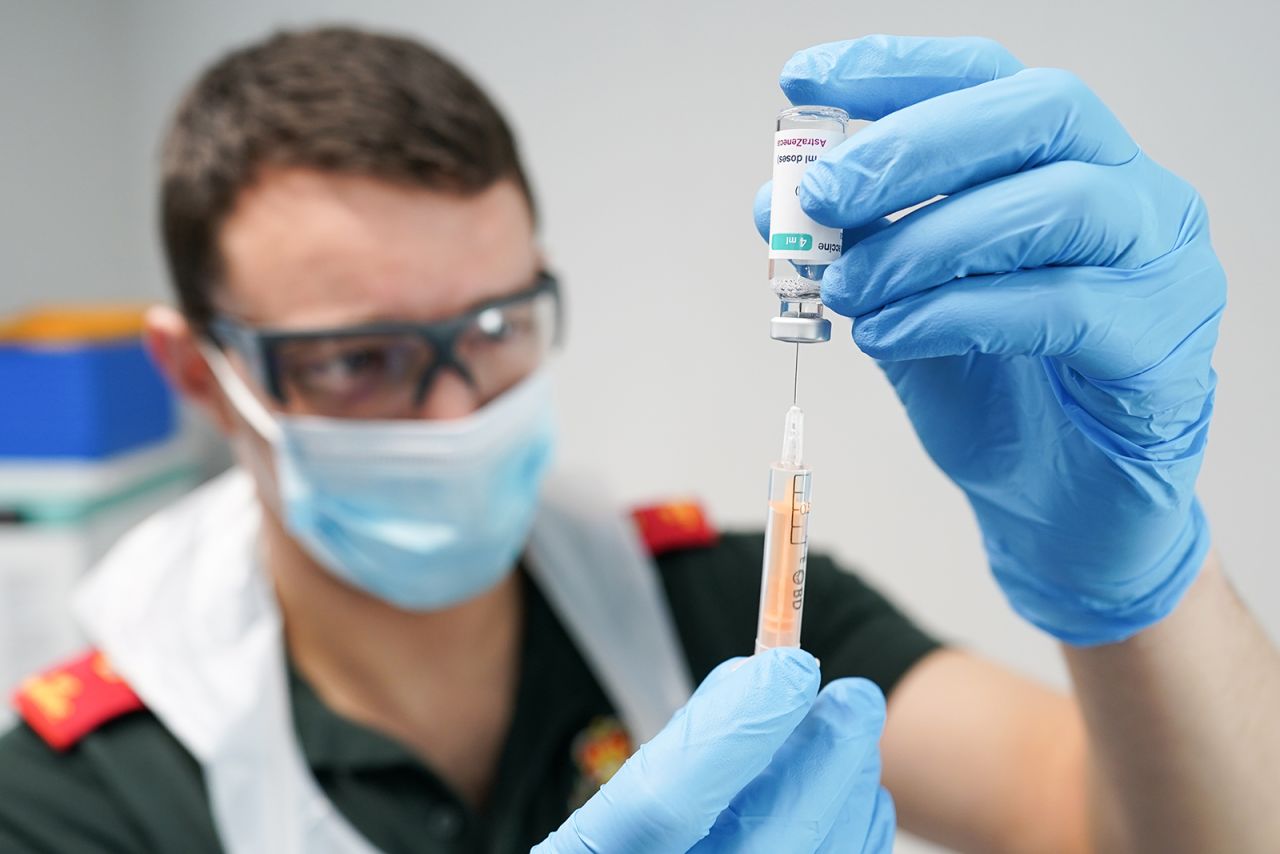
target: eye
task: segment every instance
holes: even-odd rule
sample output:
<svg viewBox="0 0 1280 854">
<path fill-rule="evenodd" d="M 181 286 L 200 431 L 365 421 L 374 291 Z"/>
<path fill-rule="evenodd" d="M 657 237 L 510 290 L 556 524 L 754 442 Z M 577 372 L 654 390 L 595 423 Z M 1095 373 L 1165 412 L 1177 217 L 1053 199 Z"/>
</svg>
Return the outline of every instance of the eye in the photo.
<svg viewBox="0 0 1280 854">
<path fill-rule="evenodd" d="M 331 393 L 347 393 L 354 390 L 396 381 L 414 370 L 414 366 L 420 364 L 425 355 L 417 342 L 357 341 L 321 341 L 294 348 L 286 354 L 284 361 L 285 374 L 298 386 L 318 392 Z"/>
<path fill-rule="evenodd" d="M 382 370 L 387 362 L 385 352 L 366 348 L 362 349 L 329 354 L 323 357 L 310 359 L 296 365 L 294 372 L 298 379 L 312 386 L 332 386 L 347 382 L 360 375 Z"/>
</svg>

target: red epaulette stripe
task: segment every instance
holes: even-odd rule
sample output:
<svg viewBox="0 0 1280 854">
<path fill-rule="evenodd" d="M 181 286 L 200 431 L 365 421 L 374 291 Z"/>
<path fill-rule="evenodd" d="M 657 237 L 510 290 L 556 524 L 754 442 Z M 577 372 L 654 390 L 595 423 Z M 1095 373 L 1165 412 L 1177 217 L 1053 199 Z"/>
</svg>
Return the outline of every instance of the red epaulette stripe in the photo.
<svg viewBox="0 0 1280 854">
<path fill-rule="evenodd" d="M 642 538 L 652 555 L 656 556 L 676 550 L 703 547 L 714 545 L 718 539 L 718 533 L 711 525 L 701 505 L 695 501 L 686 500 L 638 508 L 631 512 Z"/>
<path fill-rule="evenodd" d="M 91 650 L 76 658 L 23 681 L 13 698 L 16 709 L 31 728 L 52 747 L 62 752 L 109 720 L 143 708 L 143 703 L 97 650 Z"/>
</svg>

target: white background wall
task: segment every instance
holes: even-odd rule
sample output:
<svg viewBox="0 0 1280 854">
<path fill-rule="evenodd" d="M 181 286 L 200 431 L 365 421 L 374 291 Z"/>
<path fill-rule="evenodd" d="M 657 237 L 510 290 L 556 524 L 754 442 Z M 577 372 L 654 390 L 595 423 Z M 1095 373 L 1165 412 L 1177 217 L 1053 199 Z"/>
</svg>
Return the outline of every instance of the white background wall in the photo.
<svg viewBox="0 0 1280 854">
<path fill-rule="evenodd" d="M 1280 582 L 1272 527 L 1277 521 L 1280 337 L 1272 330 L 1280 305 L 1274 274 L 1280 176 L 1274 161 L 1280 67 L 1273 41 L 1280 15 L 1258 0 L 1131 2 L 842 3 L 336 2 L 182 3 L 0 0 L 0 312 L 40 299 L 166 296 L 154 233 L 154 154 L 163 123 L 183 85 L 219 52 L 278 26 L 333 20 L 365 23 L 420 35 L 456 58 L 490 88 L 515 122 L 540 197 L 546 246 L 570 293 L 570 344 L 558 367 L 565 461 L 596 472 L 628 500 L 694 493 L 705 500 L 723 526 L 759 525 L 767 461 L 776 453 L 782 414 L 789 400 L 792 350 L 767 338 L 767 318 L 775 306 L 764 285 L 765 252 L 749 220 L 752 194 L 768 173 L 770 121 L 783 102 L 775 77 L 789 53 L 808 44 L 874 32 L 993 36 L 1029 64 L 1069 67 L 1095 88 L 1152 156 L 1196 185 L 1209 203 L 1214 236 L 1233 288 L 1216 361 L 1221 380 L 1212 444 L 1200 486 L 1230 573 L 1273 636 L 1280 634 Z M 941 634 L 1047 681 L 1066 684 L 1055 646 L 1011 615 L 988 576 L 967 504 L 924 455 L 886 381 L 848 340 L 848 323 L 837 320 L 834 341 L 802 352 L 800 397 L 809 415 L 809 455 L 816 469 L 815 541 L 847 559 Z"/>
</svg>

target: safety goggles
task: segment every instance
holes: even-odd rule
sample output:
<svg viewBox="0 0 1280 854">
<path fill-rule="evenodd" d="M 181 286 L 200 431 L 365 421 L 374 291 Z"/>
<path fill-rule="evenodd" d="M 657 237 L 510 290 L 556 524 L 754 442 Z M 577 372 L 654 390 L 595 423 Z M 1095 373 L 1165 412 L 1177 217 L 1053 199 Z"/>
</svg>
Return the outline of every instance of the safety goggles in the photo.
<svg viewBox="0 0 1280 854">
<path fill-rule="evenodd" d="M 253 327 L 221 314 L 208 325 L 215 345 L 235 350 L 244 360 L 254 380 L 286 412 L 344 418 L 383 419 L 414 417 L 442 371 L 453 370 L 483 402 L 490 400 L 541 366 L 561 336 L 562 317 L 558 282 L 550 273 L 541 272 L 530 287 L 443 320 L 426 323 L 381 322 L 347 327 L 307 330 L 285 330 Z"/>
</svg>

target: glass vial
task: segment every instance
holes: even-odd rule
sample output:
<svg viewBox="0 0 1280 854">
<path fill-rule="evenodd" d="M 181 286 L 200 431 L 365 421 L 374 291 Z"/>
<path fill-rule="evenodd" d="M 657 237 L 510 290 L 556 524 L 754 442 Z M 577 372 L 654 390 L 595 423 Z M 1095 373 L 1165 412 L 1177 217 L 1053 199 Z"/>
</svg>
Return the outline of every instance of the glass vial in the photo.
<svg viewBox="0 0 1280 854">
<path fill-rule="evenodd" d="M 800 206 L 799 188 L 806 168 L 845 139 L 849 122 L 849 115 L 842 109 L 823 106 L 795 106 L 782 111 L 777 117 L 773 150 L 771 212 L 769 242 L 769 285 L 781 303 L 779 314 L 771 323 L 771 336 L 778 340 L 804 342 L 830 340 L 830 322 L 823 317 L 820 299 L 820 281 L 826 266 L 839 257 L 843 249 L 841 229 L 821 225 L 810 218 Z"/>
</svg>

